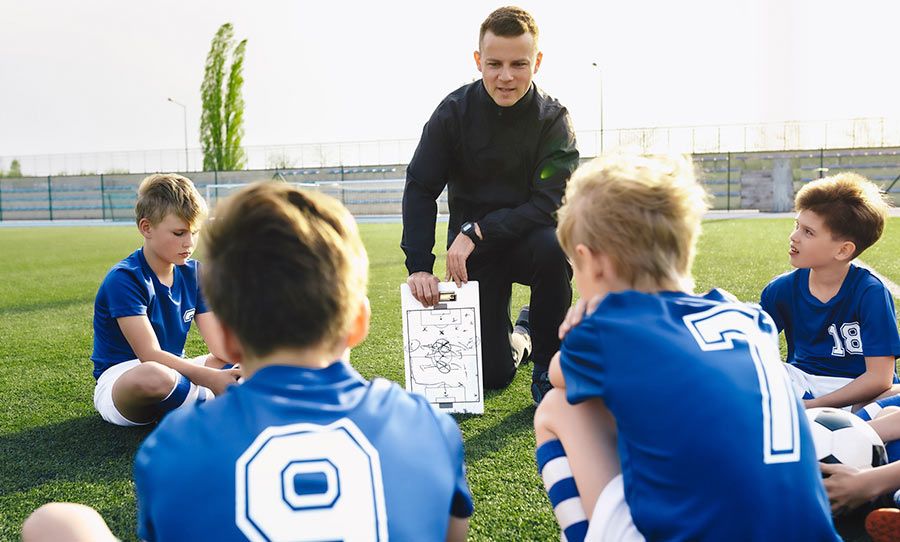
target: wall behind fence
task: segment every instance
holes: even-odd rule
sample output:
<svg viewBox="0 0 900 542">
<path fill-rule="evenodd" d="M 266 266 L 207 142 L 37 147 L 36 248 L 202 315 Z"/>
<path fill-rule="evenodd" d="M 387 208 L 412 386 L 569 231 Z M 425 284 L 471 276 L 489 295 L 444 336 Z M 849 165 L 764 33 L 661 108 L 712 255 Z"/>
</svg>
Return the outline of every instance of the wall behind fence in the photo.
<svg viewBox="0 0 900 542">
<path fill-rule="evenodd" d="M 748 124 L 625 128 L 577 131 L 577 140 L 582 156 L 594 156 L 601 152 L 623 147 L 644 153 L 741 153 L 806 149 L 832 149 L 890 147 L 900 147 L 900 118 L 858 118 L 820 121 L 790 121 Z M 414 139 L 314 143 L 281 145 L 249 145 L 244 147 L 248 170 L 260 170 L 347 167 L 362 167 L 373 164 L 401 164 L 410 161 L 418 140 Z M 200 148 L 181 148 L 14 156 L 0 156 L 0 169 L 9 169 L 13 159 L 17 160 L 23 174 L 32 176 L 171 171 L 196 171 L 202 168 L 203 158 Z"/>
<path fill-rule="evenodd" d="M 844 171 L 854 171 L 872 180 L 898 200 L 900 183 L 895 184 L 900 174 L 900 147 L 885 148 L 745 153 L 711 153 L 693 155 L 701 181 L 713 197 L 713 209 L 734 210 L 751 207 L 770 212 L 766 202 L 742 193 L 745 178 L 759 179 L 759 174 L 771 173 L 777 167 L 783 176 L 787 170 L 792 177 L 794 191 L 811 179 Z M 0 178 L 0 220 L 100 219 L 114 221 L 133 221 L 133 209 L 138 187 L 145 174 L 106 174 L 96 175 Z M 218 200 L 242 184 L 260 180 L 276 180 L 304 184 L 333 196 L 341 201 L 357 216 L 383 216 L 400 215 L 405 174 L 405 164 L 388 166 L 270 169 L 221 172 L 197 172 L 188 174 L 213 207 Z M 445 192 L 439 200 L 440 213 L 447 213 Z"/>
</svg>

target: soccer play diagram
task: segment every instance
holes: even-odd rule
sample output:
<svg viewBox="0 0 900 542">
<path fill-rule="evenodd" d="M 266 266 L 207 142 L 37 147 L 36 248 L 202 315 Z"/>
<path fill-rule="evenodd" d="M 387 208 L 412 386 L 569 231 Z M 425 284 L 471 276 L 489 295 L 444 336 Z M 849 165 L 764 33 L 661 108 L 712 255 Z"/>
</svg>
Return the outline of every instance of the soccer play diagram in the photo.
<svg viewBox="0 0 900 542">
<path fill-rule="evenodd" d="M 483 412 L 483 406 L 477 298 L 477 286 L 474 293 L 475 306 L 461 306 L 470 304 L 462 300 L 441 303 L 435 308 L 424 308 L 414 300 L 409 304 L 404 291 L 403 323 L 407 390 L 424 395 L 434 405 L 451 412 Z"/>
</svg>

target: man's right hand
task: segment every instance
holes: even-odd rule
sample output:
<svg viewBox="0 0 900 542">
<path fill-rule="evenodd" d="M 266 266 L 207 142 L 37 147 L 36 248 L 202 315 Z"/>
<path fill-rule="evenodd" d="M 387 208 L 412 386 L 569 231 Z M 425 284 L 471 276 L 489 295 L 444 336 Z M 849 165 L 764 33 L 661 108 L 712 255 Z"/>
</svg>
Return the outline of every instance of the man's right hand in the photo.
<svg viewBox="0 0 900 542">
<path fill-rule="evenodd" d="M 427 307 L 436 305 L 439 301 L 439 292 L 438 288 L 439 280 L 435 275 L 427 272 L 417 272 L 412 274 L 408 277 L 407 282 L 413 296 L 423 305 Z"/>
</svg>

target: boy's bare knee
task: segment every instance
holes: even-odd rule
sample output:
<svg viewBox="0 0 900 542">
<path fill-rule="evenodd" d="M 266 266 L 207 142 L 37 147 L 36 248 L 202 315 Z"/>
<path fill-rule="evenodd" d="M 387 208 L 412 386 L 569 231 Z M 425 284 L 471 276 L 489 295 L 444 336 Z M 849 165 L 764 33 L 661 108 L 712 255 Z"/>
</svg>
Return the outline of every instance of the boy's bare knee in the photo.
<svg viewBox="0 0 900 542">
<path fill-rule="evenodd" d="M 43 530 L 48 528 L 49 523 L 53 521 L 54 515 L 52 509 L 57 503 L 52 503 L 41 506 L 28 516 L 22 526 L 21 535 L 23 542 L 39 541 L 45 539 L 42 535 Z"/>
<path fill-rule="evenodd" d="M 175 385 L 175 377 L 172 370 L 165 366 L 156 362 L 145 362 L 128 372 L 135 372 L 129 375 L 129 386 L 133 394 L 141 398 L 162 400 L 169 395 Z"/>
<path fill-rule="evenodd" d="M 554 431 L 555 423 L 559 416 L 562 409 L 568 404 L 564 392 L 558 389 L 552 389 L 542 399 L 536 410 L 534 418 L 534 425 L 536 440 L 539 446 L 543 442 L 556 438 L 556 432 Z"/>
<path fill-rule="evenodd" d="M 22 541 L 27 542 L 55 541 L 66 540 L 70 541 L 107 540 L 114 539 L 109 531 L 100 515 L 93 509 L 84 505 L 73 503 L 62 503 L 56 502 L 43 505 L 33 512 L 25 521 L 22 527 Z"/>
</svg>

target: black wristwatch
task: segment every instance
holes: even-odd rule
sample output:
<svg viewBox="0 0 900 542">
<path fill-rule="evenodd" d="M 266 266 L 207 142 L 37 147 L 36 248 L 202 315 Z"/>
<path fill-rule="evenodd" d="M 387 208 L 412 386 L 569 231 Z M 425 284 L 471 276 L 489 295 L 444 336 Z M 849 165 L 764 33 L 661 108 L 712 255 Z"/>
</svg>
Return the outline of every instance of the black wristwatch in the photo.
<svg viewBox="0 0 900 542">
<path fill-rule="evenodd" d="M 460 229 L 460 233 L 468 237 L 477 245 L 480 240 L 476 232 L 475 222 L 466 222 L 461 225 Z"/>
</svg>

